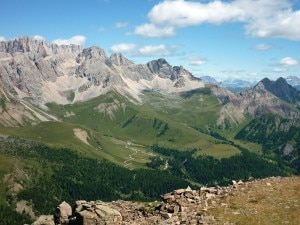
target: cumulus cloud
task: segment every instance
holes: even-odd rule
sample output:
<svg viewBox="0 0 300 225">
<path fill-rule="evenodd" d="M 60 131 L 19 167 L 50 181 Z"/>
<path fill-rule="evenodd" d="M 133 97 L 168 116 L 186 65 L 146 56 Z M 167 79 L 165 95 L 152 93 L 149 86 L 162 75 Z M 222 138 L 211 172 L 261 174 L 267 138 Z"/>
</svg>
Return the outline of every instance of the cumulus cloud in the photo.
<svg viewBox="0 0 300 225">
<path fill-rule="evenodd" d="M 33 39 L 38 40 L 45 40 L 45 38 L 44 37 L 39 35 L 35 35 L 34 37 L 33 35 Z"/>
<path fill-rule="evenodd" d="M 264 44 L 257 44 L 255 47 L 256 50 L 262 51 L 266 51 L 272 48 L 272 45 L 263 43 Z"/>
<path fill-rule="evenodd" d="M 128 25 L 128 23 L 124 22 L 116 22 L 115 25 L 116 28 L 126 28 Z"/>
<path fill-rule="evenodd" d="M 81 35 L 77 35 L 75 36 L 74 36 L 68 39 L 57 39 L 52 42 L 59 45 L 71 45 L 71 44 L 84 46 L 86 42 L 86 37 Z"/>
<path fill-rule="evenodd" d="M 300 40 L 300 10 L 294 10 L 290 1 L 286 0 L 240 0 L 226 1 L 217 0 L 204 3 L 185 0 L 164 0 L 164 1 L 154 6 L 147 15 L 152 24 L 157 25 L 170 27 L 174 29 L 180 27 L 184 27 L 198 25 L 205 23 L 218 24 L 233 22 L 240 22 L 245 24 L 245 31 L 247 35 L 258 37 L 268 37 L 283 38 L 293 40 Z"/>
<path fill-rule="evenodd" d="M 246 32 L 251 35 L 257 37 L 261 37 L 263 38 L 268 37 L 283 38 L 293 40 L 300 40 L 300 11 L 293 12 L 289 10 L 285 11 L 287 12 L 283 12 L 273 13 L 277 15 L 267 18 L 260 18 L 251 23 L 246 26 Z"/>
<path fill-rule="evenodd" d="M 118 44 L 111 46 L 110 50 L 113 52 L 126 53 L 132 52 L 135 49 L 136 45 L 134 44 L 120 43 L 122 44 Z"/>
<path fill-rule="evenodd" d="M 238 20 L 243 16 L 244 12 L 239 8 L 229 3 L 224 3 L 220 1 L 215 1 L 204 4 L 198 2 L 194 2 L 182 0 L 176 0 L 172 1 L 166 0 L 152 8 L 148 15 L 149 20 L 156 24 L 167 24 L 173 26 L 186 27 L 184 26 L 198 25 L 202 23 L 207 22 L 217 24 L 223 23 L 227 21 Z"/>
<path fill-rule="evenodd" d="M 6 41 L 6 38 L 4 36 L 0 36 L 0 42 L 5 41 Z"/>
<path fill-rule="evenodd" d="M 157 38 L 164 37 L 168 37 L 173 36 L 175 35 L 175 31 L 173 27 L 169 26 L 158 26 L 154 24 L 150 23 L 147 23 L 136 27 L 134 33 L 134 34 L 139 35 L 145 37 Z"/>
<path fill-rule="evenodd" d="M 286 57 L 282 59 L 281 59 L 279 63 L 280 65 L 287 66 L 295 66 L 299 64 L 299 62 L 295 59 L 291 57 Z"/>
<path fill-rule="evenodd" d="M 207 60 L 206 58 L 198 57 L 192 56 L 194 57 L 191 57 L 187 58 L 187 59 L 190 65 L 194 66 L 198 66 L 206 64 Z"/>
<path fill-rule="evenodd" d="M 147 45 L 142 47 L 138 49 L 138 54 L 139 56 L 156 57 L 163 57 L 173 55 L 173 54 L 176 50 L 176 47 L 172 46 L 169 46 L 162 44 L 158 45 Z"/>
</svg>

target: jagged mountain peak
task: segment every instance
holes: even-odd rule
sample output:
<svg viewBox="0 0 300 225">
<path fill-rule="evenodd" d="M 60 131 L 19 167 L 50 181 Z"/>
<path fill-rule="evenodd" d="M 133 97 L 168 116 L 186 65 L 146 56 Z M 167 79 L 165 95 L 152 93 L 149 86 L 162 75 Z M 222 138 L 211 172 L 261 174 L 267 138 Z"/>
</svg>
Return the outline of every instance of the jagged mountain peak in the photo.
<svg viewBox="0 0 300 225">
<path fill-rule="evenodd" d="M 1 42 L 0 43 L 0 52 L 6 53 L 9 54 L 14 54 L 19 53 L 35 55 L 35 57 L 46 57 L 52 54 L 59 54 L 63 53 L 74 54 L 78 54 L 83 49 L 81 46 L 77 45 L 63 45 L 51 44 L 44 40 L 40 39 L 36 39 L 32 37 L 28 37 L 27 36 L 23 37 L 19 37 L 12 40 Z"/>
<path fill-rule="evenodd" d="M 261 87 L 265 88 L 265 89 L 273 94 L 279 98 L 287 102 L 291 103 L 295 103 L 300 100 L 300 92 L 298 91 L 290 85 L 288 83 L 284 78 L 281 77 L 274 81 L 269 80 L 271 79 L 265 78 L 257 84 L 256 88 Z"/>
<path fill-rule="evenodd" d="M 4 41 L 0 43 L 0 52 L 4 52 L 12 54 L 12 53 L 19 52 L 29 52 L 39 46 L 48 45 L 45 41 L 41 40 L 37 40 L 31 37 L 20 37 L 15 39 L 7 41 Z"/>
<path fill-rule="evenodd" d="M 289 85 L 285 78 L 280 77 L 275 81 L 273 81 L 266 77 L 267 78 L 262 79 L 260 82 L 267 86 L 270 85 L 274 85 L 278 86 L 281 85 Z"/>
<path fill-rule="evenodd" d="M 156 73 L 160 70 L 164 68 L 166 68 L 170 69 L 171 67 L 171 65 L 165 60 L 167 59 L 161 58 L 160 58 L 156 60 L 153 60 L 147 63 L 147 65 L 151 70 L 152 71 L 155 73 Z"/>
<path fill-rule="evenodd" d="M 39 40 L 28 37 L 22 37 L 13 40 L 0 43 L 0 74 L 1 72 L 0 82 L 8 92 L 19 98 L 29 97 L 36 104 L 43 105 L 48 102 L 55 102 L 59 104 L 66 104 L 78 101 L 84 101 L 106 93 L 112 89 L 116 90 L 120 93 L 132 97 L 137 100 L 141 101 L 140 97 L 142 90 L 149 89 L 168 93 L 173 92 L 185 91 L 197 88 L 204 87 L 204 83 L 196 79 L 186 70 L 182 67 L 172 67 L 166 60 L 161 58 L 150 62 L 146 64 L 135 64 L 119 53 L 115 53 L 108 57 L 103 49 L 97 46 L 85 48 L 77 45 L 63 45 L 51 44 L 44 40 Z M 70 99 L 67 93 L 73 93 L 74 98 Z"/>
<path fill-rule="evenodd" d="M 172 80 L 173 81 L 179 78 L 179 74 L 177 73 L 181 70 L 177 68 L 179 67 L 172 67 L 164 58 L 160 58 L 156 60 L 153 60 L 147 63 L 148 68 L 149 68 L 152 73 L 157 74 L 162 78 L 167 78 Z"/>
<path fill-rule="evenodd" d="M 107 56 L 104 50 L 97 46 L 91 46 L 93 47 L 85 48 L 81 52 L 78 57 L 80 58 L 84 58 L 86 61 L 86 59 L 90 59 L 95 58 L 93 59 L 97 60 L 101 59 L 99 60 L 105 61 L 107 58 Z"/>
<path fill-rule="evenodd" d="M 127 58 L 122 55 L 124 54 L 118 53 L 113 53 L 110 57 L 110 61 L 111 63 L 116 65 L 119 66 L 128 66 L 133 64 L 133 62 L 128 59 Z"/>
</svg>

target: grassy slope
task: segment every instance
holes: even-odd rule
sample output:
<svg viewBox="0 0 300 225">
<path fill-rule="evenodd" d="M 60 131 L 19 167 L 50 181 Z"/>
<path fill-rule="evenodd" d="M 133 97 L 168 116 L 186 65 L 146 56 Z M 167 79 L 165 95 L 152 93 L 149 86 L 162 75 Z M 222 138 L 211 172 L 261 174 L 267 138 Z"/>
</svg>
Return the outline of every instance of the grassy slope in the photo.
<svg viewBox="0 0 300 225">
<path fill-rule="evenodd" d="M 87 156 L 99 158 L 104 158 L 123 166 L 125 160 L 129 159 L 129 155 L 133 153 L 133 149 L 125 147 L 127 143 L 126 141 L 107 136 L 100 133 L 76 124 L 61 122 L 45 122 L 47 123 L 42 123 L 36 126 L 29 127 L 15 128 L 0 127 L 0 133 L 4 133 L 9 135 L 32 139 L 33 139 L 51 146 L 58 147 L 66 147 L 75 150 L 81 154 Z M 150 148 L 140 145 L 132 144 L 131 147 L 138 150 L 138 154 L 135 154 L 134 160 L 132 160 L 130 168 L 137 168 L 144 167 L 148 157 L 147 154 L 151 154 Z M 73 129 L 79 128 L 88 132 L 90 145 L 87 145 L 77 138 L 75 137 Z"/>
<path fill-rule="evenodd" d="M 239 190 L 234 196 L 225 197 L 220 204 L 209 212 L 210 215 L 214 215 L 221 223 L 217 224 L 222 224 L 227 221 L 236 224 L 241 224 L 255 225 L 259 224 L 264 225 L 272 224 L 276 225 L 283 224 L 287 224 L 298 225 L 300 222 L 300 177 L 292 177 L 288 178 L 269 178 L 252 183 L 246 186 L 243 190 Z"/>
<path fill-rule="evenodd" d="M 240 151 L 231 145 L 215 145 L 215 139 L 209 135 L 201 133 L 192 128 L 191 126 L 203 127 L 206 124 L 213 124 L 216 118 L 216 114 L 221 107 L 218 103 L 216 98 L 210 95 L 197 94 L 187 98 L 182 97 L 179 95 L 161 95 L 157 93 L 148 92 L 144 94 L 143 100 L 146 104 L 140 105 L 133 104 L 116 93 L 111 93 L 83 103 L 61 107 L 53 104 L 49 105 L 50 111 L 68 123 L 79 124 L 99 133 L 106 137 L 115 137 L 113 138 L 124 142 L 129 141 L 142 145 L 149 150 L 146 146 L 157 144 L 178 149 L 190 149 L 194 148 L 201 149 L 200 153 L 221 157 L 228 157 Z M 104 103 L 110 104 L 116 100 L 126 103 L 126 110 L 120 109 L 114 112 L 114 119 L 111 119 L 109 116 L 99 112 L 95 109 L 99 104 Z M 76 115 L 69 117 L 62 116 L 67 112 L 71 112 Z M 164 126 L 169 127 L 161 136 L 160 133 Z M 198 99 L 202 99 L 201 103 Z"/>
<path fill-rule="evenodd" d="M 64 122 L 51 122 L 41 123 L 36 126 L 32 126 L 21 128 L 8 128 L 0 127 L 0 133 L 35 139 L 52 146 L 63 147 L 74 149 L 85 155 L 100 158 L 105 158 L 120 165 L 124 165 L 124 162 L 131 157 L 135 158 L 130 161 L 131 168 L 143 167 L 148 160 L 148 154 L 151 154 L 150 145 L 155 144 L 172 148 L 185 150 L 194 148 L 199 149 L 199 154 L 211 155 L 218 158 L 229 157 L 240 152 L 237 148 L 229 144 L 223 143 L 211 136 L 195 129 L 200 128 L 205 132 L 207 128 L 216 129 L 214 125 L 217 118 L 217 114 L 222 107 L 216 98 L 209 93 L 201 91 L 187 95 L 178 94 L 164 95 L 153 92 L 145 92 L 143 96 L 143 105 L 134 104 L 127 99 L 117 93 L 113 92 L 106 95 L 100 96 L 89 101 L 75 104 L 62 106 L 53 104 L 49 104 L 49 113 L 55 115 Z M 95 109 L 100 104 L 113 105 L 115 101 L 126 104 L 126 109 L 119 108 L 113 112 L 113 118 L 106 114 Z M 78 128 L 86 131 L 88 135 L 89 146 L 74 136 L 73 129 Z M 259 146 L 250 145 L 241 141 L 240 145 L 253 148 L 257 153 L 259 150 Z M 228 133 L 236 133 L 235 131 L 225 132 L 218 130 L 219 133 L 228 139 L 232 139 Z M 138 146 L 126 147 L 128 140 Z M 70 113 L 73 116 L 65 116 Z"/>
</svg>

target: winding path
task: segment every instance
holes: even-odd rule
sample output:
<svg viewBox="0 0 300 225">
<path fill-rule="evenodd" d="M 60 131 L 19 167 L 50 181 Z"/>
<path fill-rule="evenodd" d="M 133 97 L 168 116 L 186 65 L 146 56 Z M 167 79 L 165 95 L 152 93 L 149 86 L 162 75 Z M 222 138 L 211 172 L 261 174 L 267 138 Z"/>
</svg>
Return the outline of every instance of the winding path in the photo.
<svg viewBox="0 0 300 225">
<path fill-rule="evenodd" d="M 132 166 L 130 169 L 130 165 L 132 165 L 132 164 L 131 160 L 132 162 L 135 158 L 133 157 L 139 153 L 141 153 L 148 156 L 150 155 L 154 155 L 152 153 L 148 153 L 138 149 L 131 147 L 131 142 L 127 142 L 127 145 L 126 143 L 125 148 L 129 149 L 133 151 L 133 153 L 129 154 L 129 159 L 125 160 L 124 163 L 124 167 L 129 169 L 132 170 L 133 170 Z"/>
</svg>

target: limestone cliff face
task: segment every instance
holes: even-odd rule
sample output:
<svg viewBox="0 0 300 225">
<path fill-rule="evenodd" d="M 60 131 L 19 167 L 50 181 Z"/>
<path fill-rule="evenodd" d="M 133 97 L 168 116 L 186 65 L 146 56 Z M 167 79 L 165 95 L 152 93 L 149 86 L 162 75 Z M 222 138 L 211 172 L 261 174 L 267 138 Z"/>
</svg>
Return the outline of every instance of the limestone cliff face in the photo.
<svg viewBox="0 0 300 225">
<path fill-rule="evenodd" d="M 31 99 L 34 104 L 43 105 L 48 102 L 55 102 L 60 104 L 64 104 L 80 101 L 84 101 L 108 92 L 113 89 L 127 96 L 131 96 L 135 101 L 140 101 L 139 95 L 143 89 L 156 89 L 163 92 L 175 92 L 188 90 L 205 86 L 202 81 L 194 79 L 190 73 L 183 69 L 179 69 L 170 65 L 163 59 L 155 60 L 145 64 L 138 65 L 133 63 L 120 54 L 114 54 L 108 57 L 103 49 L 95 46 L 87 48 L 83 48 L 75 45 L 64 45 L 50 44 L 43 40 L 38 40 L 28 37 L 22 37 L 9 41 L 0 43 L 0 82 L 3 88 L 8 92 L 21 99 L 25 96 Z M 75 95 L 74 99 L 70 102 L 63 93 L 73 92 Z M 180 85 L 175 85 L 177 81 L 180 81 Z"/>
<path fill-rule="evenodd" d="M 76 64 L 75 58 L 83 49 L 79 46 L 72 45 L 68 46 L 49 44 L 42 40 L 37 40 L 27 37 L 19 38 L 14 40 L 0 43 L 0 82 L 4 89 L 12 94 L 16 95 L 20 98 L 31 97 L 34 102 L 37 103 L 38 99 L 44 99 L 43 90 L 44 84 L 48 82 L 56 82 L 58 77 L 61 77 L 65 75 L 71 75 L 74 71 Z"/>
</svg>

